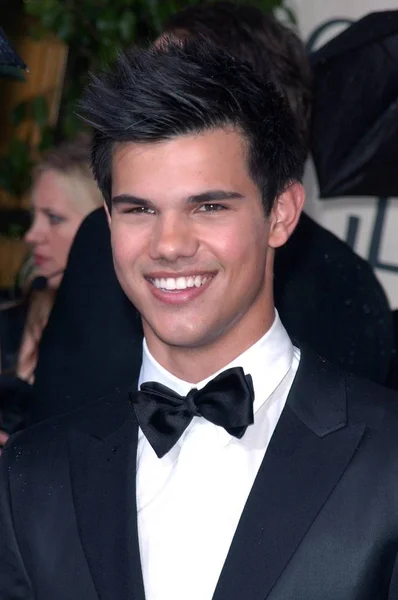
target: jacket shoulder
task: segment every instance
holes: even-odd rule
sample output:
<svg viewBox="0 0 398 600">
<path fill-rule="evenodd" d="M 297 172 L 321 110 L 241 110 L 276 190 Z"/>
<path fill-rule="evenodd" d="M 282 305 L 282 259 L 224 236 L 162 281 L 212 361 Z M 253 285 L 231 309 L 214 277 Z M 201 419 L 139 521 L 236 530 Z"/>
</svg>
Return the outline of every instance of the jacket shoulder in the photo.
<svg viewBox="0 0 398 600">
<path fill-rule="evenodd" d="M 346 383 L 348 416 L 350 421 L 364 420 L 370 428 L 375 429 L 384 426 L 396 428 L 398 433 L 398 392 L 387 388 L 367 380 L 351 375 L 346 375 L 345 379 Z"/>
<path fill-rule="evenodd" d="M 315 354 L 307 348 L 302 348 L 299 368 L 289 398 L 289 404 L 296 414 L 316 432 L 320 435 L 333 431 L 345 424 L 361 423 L 366 425 L 369 431 L 382 428 L 394 430 L 398 440 L 398 393 L 370 381 L 345 372 L 335 365 Z"/>
<path fill-rule="evenodd" d="M 105 437 L 121 426 L 129 415 L 133 413 L 129 403 L 129 390 L 125 388 L 116 391 L 111 395 L 90 403 L 68 413 L 51 418 L 30 427 L 11 436 L 4 450 L 5 460 L 12 461 L 22 456 L 43 454 L 48 455 L 56 449 L 60 451 L 65 444 L 69 433 L 74 430 L 90 433 L 98 437 Z"/>
</svg>

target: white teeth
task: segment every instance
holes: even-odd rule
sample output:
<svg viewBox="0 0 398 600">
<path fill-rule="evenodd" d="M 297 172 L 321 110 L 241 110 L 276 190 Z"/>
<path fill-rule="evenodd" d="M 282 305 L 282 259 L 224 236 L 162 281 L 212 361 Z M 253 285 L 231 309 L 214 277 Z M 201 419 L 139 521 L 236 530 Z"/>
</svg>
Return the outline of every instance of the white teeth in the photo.
<svg viewBox="0 0 398 600">
<path fill-rule="evenodd" d="M 168 290 L 172 290 L 176 289 L 176 283 L 175 279 L 171 278 L 167 278 L 166 283 L 166 289 Z"/>
<path fill-rule="evenodd" d="M 200 287 L 206 283 L 209 277 L 204 277 L 197 275 L 199 276 L 195 276 L 172 278 L 171 277 L 165 278 L 156 278 L 151 280 L 157 289 L 168 290 L 166 291 L 183 290 L 189 288 L 196 287 Z"/>
<path fill-rule="evenodd" d="M 186 289 L 186 280 L 184 277 L 180 277 L 176 279 L 176 289 Z"/>
</svg>

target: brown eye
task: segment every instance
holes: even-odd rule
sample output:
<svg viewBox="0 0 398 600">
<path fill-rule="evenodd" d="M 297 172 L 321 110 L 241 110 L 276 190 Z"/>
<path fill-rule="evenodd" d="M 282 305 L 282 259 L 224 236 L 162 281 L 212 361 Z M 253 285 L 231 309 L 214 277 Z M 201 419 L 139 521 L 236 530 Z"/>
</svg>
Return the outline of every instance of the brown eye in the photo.
<svg viewBox="0 0 398 600">
<path fill-rule="evenodd" d="M 224 205 L 212 203 L 208 203 L 210 204 L 205 204 L 200 207 L 199 210 L 201 212 L 216 212 L 227 209 Z"/>
<path fill-rule="evenodd" d="M 155 214 L 155 210 L 148 207 L 142 206 L 136 206 L 134 207 L 129 207 L 125 209 L 122 210 L 122 213 L 127 214 L 135 214 L 139 215 L 152 214 L 150 215 Z"/>
</svg>

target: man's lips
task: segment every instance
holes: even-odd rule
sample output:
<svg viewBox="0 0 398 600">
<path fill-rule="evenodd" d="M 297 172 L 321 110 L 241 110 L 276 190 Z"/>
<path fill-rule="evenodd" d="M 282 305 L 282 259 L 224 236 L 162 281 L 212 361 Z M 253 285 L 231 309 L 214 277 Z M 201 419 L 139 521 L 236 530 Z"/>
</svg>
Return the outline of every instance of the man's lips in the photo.
<svg viewBox="0 0 398 600">
<path fill-rule="evenodd" d="M 151 293 L 161 301 L 172 304 L 180 304 L 194 299 L 201 295 L 208 287 L 216 274 L 208 272 L 204 273 L 191 272 L 186 274 L 179 273 L 171 275 L 165 272 L 158 272 L 146 277 L 149 284 Z"/>
</svg>

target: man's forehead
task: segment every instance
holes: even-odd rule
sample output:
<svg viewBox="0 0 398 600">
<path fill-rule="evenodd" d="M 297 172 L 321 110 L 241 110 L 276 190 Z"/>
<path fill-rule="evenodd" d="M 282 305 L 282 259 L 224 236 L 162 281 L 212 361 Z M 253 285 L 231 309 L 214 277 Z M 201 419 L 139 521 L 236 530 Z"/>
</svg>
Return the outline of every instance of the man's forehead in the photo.
<svg viewBox="0 0 398 600">
<path fill-rule="evenodd" d="M 115 148 L 112 163 L 112 196 L 130 195 L 152 201 L 159 199 L 175 201 L 199 195 L 210 190 L 224 190 L 236 192 L 243 196 L 257 194 L 258 190 L 248 170 L 246 149 L 242 147 L 241 136 L 234 131 L 215 130 L 196 134 L 177 136 L 171 139 L 153 143 L 124 143 Z"/>
<path fill-rule="evenodd" d="M 117 142 L 113 145 L 112 152 L 112 167 L 122 160 L 132 160 L 150 155 L 151 156 L 165 154 L 169 156 L 169 152 L 188 152 L 192 155 L 199 155 L 203 153 L 212 154 L 222 151 L 227 151 L 242 154 L 246 149 L 246 141 L 242 133 L 230 127 L 218 128 L 195 132 L 189 132 L 179 135 L 175 135 L 169 138 L 158 140 Z"/>
</svg>

